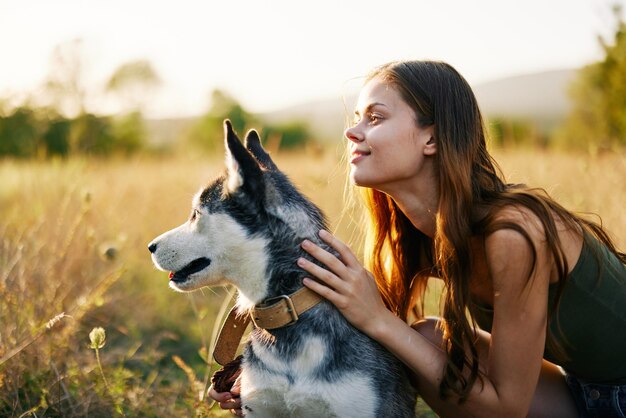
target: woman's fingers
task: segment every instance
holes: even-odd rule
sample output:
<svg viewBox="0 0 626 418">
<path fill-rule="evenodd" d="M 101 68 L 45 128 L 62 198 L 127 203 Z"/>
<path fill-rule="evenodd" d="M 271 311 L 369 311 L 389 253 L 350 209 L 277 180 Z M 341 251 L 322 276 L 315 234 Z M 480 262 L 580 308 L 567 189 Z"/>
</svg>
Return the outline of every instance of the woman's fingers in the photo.
<svg viewBox="0 0 626 418">
<path fill-rule="evenodd" d="M 304 258 L 299 258 L 297 261 L 298 266 L 300 267 L 332 288 L 336 290 L 342 289 L 344 285 L 343 280 L 336 275 L 322 267 Z"/>
<path fill-rule="evenodd" d="M 321 287 L 317 286 L 313 287 L 309 286 L 313 290 L 317 289 L 318 293 L 330 300 L 333 298 L 333 291 L 338 294 L 344 295 L 348 295 L 350 291 L 348 283 L 362 276 L 365 271 L 356 257 L 348 246 L 325 230 L 322 230 L 318 233 L 323 240 L 339 253 L 339 257 L 327 251 L 309 240 L 304 240 L 302 244 L 303 249 L 307 252 L 323 265 L 323 267 L 304 258 L 298 259 L 298 265 L 313 276 L 333 289 L 329 291 L 324 291 Z"/>
<path fill-rule="evenodd" d="M 351 266 L 359 262 L 349 246 L 344 243 L 332 234 L 325 230 L 320 230 L 319 234 L 320 238 L 338 252 L 341 258 L 346 266 Z"/>
<path fill-rule="evenodd" d="M 327 267 L 339 277 L 346 278 L 347 274 L 347 269 L 351 268 L 360 267 L 360 264 L 350 248 L 340 240 L 325 230 L 321 230 L 319 234 L 323 240 L 339 253 L 339 257 L 327 251 L 319 246 L 308 240 L 304 240 L 302 244 L 303 249 Z"/>
<path fill-rule="evenodd" d="M 308 240 L 304 240 L 301 247 L 317 260 L 326 266 L 333 272 L 341 277 L 343 271 L 346 267 L 344 263 L 338 258 L 334 255 L 312 242 Z"/>
<path fill-rule="evenodd" d="M 341 298 L 341 295 L 329 287 L 323 285 L 309 278 L 303 278 L 303 284 L 307 287 L 332 303 L 338 305 Z"/>
<path fill-rule="evenodd" d="M 216 392 L 212 384 L 208 392 L 209 397 L 216 401 L 216 402 L 220 403 L 228 401 L 232 399 L 232 396 L 230 392 Z"/>
<path fill-rule="evenodd" d="M 326 231 L 319 231 L 320 238 L 337 252 L 341 259 L 309 241 L 304 241 L 301 247 L 324 266 L 321 266 L 304 258 L 298 259 L 298 265 L 318 280 L 307 278 L 303 279 L 303 284 L 310 289 L 326 299 L 336 306 L 348 321 L 358 328 L 364 331 L 372 327 L 372 313 L 376 311 L 384 312 L 385 308 L 373 276 L 358 261 L 349 247 Z"/>
<path fill-rule="evenodd" d="M 225 410 L 229 410 L 236 415 L 243 416 L 241 412 L 241 399 L 239 396 L 239 388 L 232 387 L 235 389 L 233 392 L 216 392 L 212 385 L 208 392 L 209 397 L 218 402 L 220 408 Z"/>
<path fill-rule="evenodd" d="M 220 407 L 225 410 L 232 410 L 241 409 L 241 402 L 240 398 L 235 398 L 229 401 L 219 403 Z"/>
</svg>

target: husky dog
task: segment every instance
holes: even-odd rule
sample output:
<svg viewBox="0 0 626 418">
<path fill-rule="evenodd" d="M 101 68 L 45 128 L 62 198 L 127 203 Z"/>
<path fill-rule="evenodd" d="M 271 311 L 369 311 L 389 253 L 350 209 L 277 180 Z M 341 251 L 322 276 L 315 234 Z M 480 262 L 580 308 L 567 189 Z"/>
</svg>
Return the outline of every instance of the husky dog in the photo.
<svg viewBox="0 0 626 418">
<path fill-rule="evenodd" d="M 278 168 L 263 148 L 255 131 L 249 131 L 243 145 L 229 123 L 225 120 L 226 172 L 198 193 L 194 199 L 190 218 L 182 225 L 156 238 L 148 245 L 156 268 L 170 272 L 170 287 L 178 291 L 187 292 L 206 286 L 232 284 L 238 288 L 237 308 L 240 313 L 247 313 L 269 299 L 291 294 L 303 287 L 302 279 L 308 274 L 295 264 L 298 257 L 310 257 L 301 248 L 302 240 L 308 239 L 331 251 L 317 236 L 319 230 L 326 227 L 326 222 L 320 210 L 304 197 Z M 323 300 L 302 314 L 287 326 L 269 330 L 254 326 L 244 350 L 241 375 L 241 397 L 243 409 L 247 417 L 378 417 L 413 417 L 415 413 L 416 391 L 409 382 L 404 368 L 398 360 L 374 341 L 351 326 L 338 310 L 328 301 Z"/>
</svg>

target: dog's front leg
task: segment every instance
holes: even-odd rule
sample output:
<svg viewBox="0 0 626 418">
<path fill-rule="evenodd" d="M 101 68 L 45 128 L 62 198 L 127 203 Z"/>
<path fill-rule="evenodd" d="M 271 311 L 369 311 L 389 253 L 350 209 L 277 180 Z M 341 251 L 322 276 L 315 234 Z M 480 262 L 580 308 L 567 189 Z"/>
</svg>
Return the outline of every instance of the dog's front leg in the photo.
<svg viewBox="0 0 626 418">
<path fill-rule="evenodd" d="M 289 387 L 289 382 L 286 377 L 268 371 L 261 368 L 257 368 L 247 363 L 242 369 L 241 380 L 241 392 L 242 408 L 247 418 L 287 418 L 291 416 L 286 405 L 284 396 Z"/>
</svg>

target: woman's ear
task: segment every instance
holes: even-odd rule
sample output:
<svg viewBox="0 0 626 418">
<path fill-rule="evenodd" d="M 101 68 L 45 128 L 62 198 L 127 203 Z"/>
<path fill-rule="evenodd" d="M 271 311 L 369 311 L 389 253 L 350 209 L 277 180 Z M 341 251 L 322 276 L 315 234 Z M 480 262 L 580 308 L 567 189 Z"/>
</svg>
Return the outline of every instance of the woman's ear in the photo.
<svg viewBox="0 0 626 418">
<path fill-rule="evenodd" d="M 424 130 L 424 135 L 427 135 L 427 142 L 425 143 L 424 150 L 424 155 L 426 155 L 430 156 L 435 154 L 437 150 L 436 142 L 434 134 L 434 127 L 435 126 L 431 125 Z"/>
</svg>

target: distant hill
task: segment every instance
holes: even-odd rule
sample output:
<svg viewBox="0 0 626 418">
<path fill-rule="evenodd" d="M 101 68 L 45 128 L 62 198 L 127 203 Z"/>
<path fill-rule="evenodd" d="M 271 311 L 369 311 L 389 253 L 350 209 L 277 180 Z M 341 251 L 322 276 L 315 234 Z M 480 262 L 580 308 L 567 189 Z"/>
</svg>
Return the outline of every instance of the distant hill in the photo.
<svg viewBox="0 0 626 418">
<path fill-rule="evenodd" d="M 160 146 L 174 143 L 180 139 L 181 135 L 190 129 L 198 118 L 196 117 L 188 117 L 184 118 L 156 119 L 149 119 L 144 122 L 150 139 L 150 143 L 155 146 Z"/>
<path fill-rule="evenodd" d="M 567 90 L 574 78 L 577 70 L 573 69 L 563 69 L 508 77 L 475 85 L 473 87 L 483 114 L 487 117 L 497 117 L 523 119 L 533 122 L 541 129 L 550 129 L 563 120 L 570 108 Z M 340 97 L 305 102 L 272 112 L 260 114 L 260 117 L 270 122 L 285 122 L 297 119 L 307 122 L 317 139 L 330 142 L 340 140 L 347 121 L 351 119 L 356 100 L 356 95 L 351 95 L 344 98 Z M 157 120 L 149 121 L 148 128 L 151 134 L 155 134 L 154 139 L 160 143 L 175 140 L 182 129 L 188 129 L 196 118 Z"/>
<path fill-rule="evenodd" d="M 570 110 L 570 102 L 566 91 L 576 75 L 576 70 L 566 69 L 510 77 L 480 84 L 473 87 L 483 113 L 488 116 L 498 116 L 530 119 L 534 121 L 549 121 L 562 120 Z"/>
<path fill-rule="evenodd" d="M 268 113 L 261 114 L 260 117 L 271 122 L 277 123 L 284 122 L 295 119 L 301 120 L 306 122 L 317 139 L 331 142 L 337 140 L 341 140 L 343 136 L 343 131 L 347 122 L 353 118 L 354 107 L 356 103 L 356 95 L 352 95 L 344 98 L 340 97 L 306 102 Z"/>
<path fill-rule="evenodd" d="M 567 90 L 576 74 L 576 69 L 564 69 L 509 77 L 479 84 L 473 87 L 483 114 L 488 117 L 496 117 L 524 119 L 534 122 L 540 127 L 551 127 L 563 120 L 570 108 Z M 341 138 L 346 120 L 351 119 L 357 96 L 347 97 L 307 102 L 262 115 L 270 121 L 286 121 L 292 119 L 299 119 L 307 121 L 319 138 L 334 140 Z"/>
</svg>

